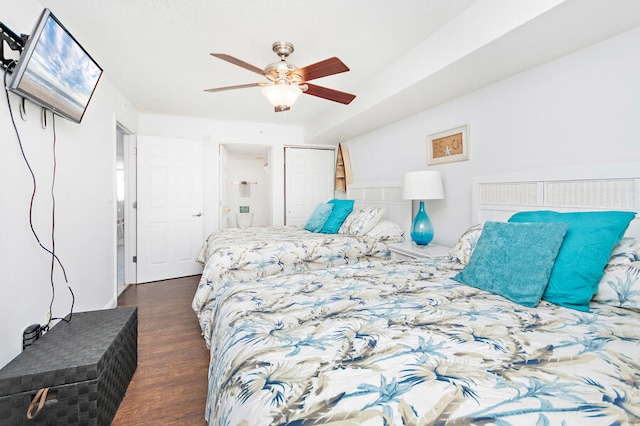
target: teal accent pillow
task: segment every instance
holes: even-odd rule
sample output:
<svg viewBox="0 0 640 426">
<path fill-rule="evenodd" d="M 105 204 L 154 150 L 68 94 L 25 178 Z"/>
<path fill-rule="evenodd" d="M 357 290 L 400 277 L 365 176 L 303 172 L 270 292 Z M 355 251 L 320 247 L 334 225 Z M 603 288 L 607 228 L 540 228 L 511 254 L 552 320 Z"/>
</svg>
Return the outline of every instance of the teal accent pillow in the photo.
<svg viewBox="0 0 640 426">
<path fill-rule="evenodd" d="M 539 302 L 546 288 L 557 256 L 569 227 L 568 223 L 520 223 L 486 222 L 475 249 L 464 269 L 452 279 L 456 281 L 500 295 L 512 301 L 527 307 L 535 307 Z"/>
<path fill-rule="evenodd" d="M 333 199 L 327 202 L 334 205 L 332 212 L 325 224 L 320 232 L 328 234 L 333 234 L 337 233 L 341 226 L 344 221 L 353 209 L 354 204 L 355 200 L 349 200 Z"/>
<path fill-rule="evenodd" d="M 330 216 L 334 206 L 333 204 L 323 203 L 319 203 L 316 207 L 304 225 L 304 229 L 316 233 L 321 231 L 327 220 Z"/>
<path fill-rule="evenodd" d="M 619 211 L 578 212 L 533 211 L 516 213 L 510 218 L 508 222 L 564 222 L 570 224 L 565 240 L 557 258 L 549 283 L 544 294 L 543 299 L 555 304 L 581 311 L 589 311 L 590 301 L 597 291 L 599 283 L 613 248 L 623 236 L 630 222 L 635 217 L 635 213 Z"/>
</svg>

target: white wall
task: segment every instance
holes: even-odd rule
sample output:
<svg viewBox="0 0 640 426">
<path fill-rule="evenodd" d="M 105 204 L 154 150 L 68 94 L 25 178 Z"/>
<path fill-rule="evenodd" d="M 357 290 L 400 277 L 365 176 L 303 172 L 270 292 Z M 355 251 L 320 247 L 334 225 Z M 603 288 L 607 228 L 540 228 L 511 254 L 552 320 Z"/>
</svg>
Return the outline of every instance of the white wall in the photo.
<svg viewBox="0 0 640 426">
<path fill-rule="evenodd" d="M 240 144 L 263 145 L 272 148 L 269 162 L 271 166 L 271 186 L 273 194 L 272 205 L 272 215 L 273 225 L 284 225 L 284 147 L 288 145 L 303 145 L 303 127 L 256 123 L 235 122 L 196 118 L 158 115 L 152 114 L 140 114 L 138 125 L 138 134 L 165 137 L 204 141 L 205 146 L 204 193 L 205 235 L 219 228 L 219 211 L 218 207 L 219 193 L 218 181 L 219 177 L 219 144 Z"/>
<path fill-rule="evenodd" d="M 82 123 L 78 124 L 59 118 L 55 118 L 57 162 L 55 185 L 55 251 L 63 264 L 75 296 L 74 312 L 100 309 L 115 305 L 116 276 L 115 190 L 116 120 L 135 131 L 136 113 L 110 82 L 105 71 Z M 25 327 L 34 323 L 43 323 L 52 298 L 52 287 L 50 281 L 51 256 L 39 247 L 29 227 L 29 204 L 33 189 L 32 178 L 24 162 L 10 118 L 4 95 L 0 105 L 0 185 L 2 234 L 0 240 L 0 366 L 4 365 L 21 351 L 22 333 Z M 22 121 L 18 113 L 19 97 L 9 94 L 10 100 L 26 156 L 31 164 L 36 178 L 37 190 L 32 214 L 34 227 L 43 245 L 51 250 L 52 214 L 51 190 L 53 166 L 53 123 L 50 115 L 47 129 L 41 129 L 40 108 L 27 101 L 28 121 Z M 0 19 L 16 33 L 30 33 L 43 7 L 34 0 L 25 0 L 18 2 L 0 2 Z M 71 298 L 60 269 L 56 266 L 54 277 L 55 289 L 53 317 L 65 317 L 70 312 Z"/>
<path fill-rule="evenodd" d="M 430 167 L 442 171 L 445 189 L 445 199 L 425 203 L 435 228 L 434 242 L 451 245 L 472 223 L 471 198 L 471 179 L 476 176 L 506 171 L 577 164 L 639 160 L 640 154 L 640 27 L 628 32 L 447 103 L 412 116 L 380 129 L 347 141 L 353 168 L 354 182 L 402 179 L 404 172 L 427 169 L 427 135 L 466 124 L 470 125 L 470 160 Z"/>
</svg>

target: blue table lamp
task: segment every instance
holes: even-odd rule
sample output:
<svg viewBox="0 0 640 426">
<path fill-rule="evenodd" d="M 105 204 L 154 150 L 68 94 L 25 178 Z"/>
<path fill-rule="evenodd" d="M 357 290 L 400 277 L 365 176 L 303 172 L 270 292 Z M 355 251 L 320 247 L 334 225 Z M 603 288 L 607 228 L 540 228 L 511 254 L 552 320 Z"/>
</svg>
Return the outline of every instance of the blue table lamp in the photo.
<svg viewBox="0 0 640 426">
<path fill-rule="evenodd" d="M 434 234 L 433 226 L 425 210 L 424 204 L 424 200 L 443 199 L 444 197 L 442 182 L 440 172 L 436 171 L 417 171 L 406 173 L 404 177 L 403 192 L 403 199 L 420 200 L 419 209 L 413 221 L 411 231 L 411 237 L 414 242 L 419 245 L 427 245 L 432 241 Z"/>
</svg>

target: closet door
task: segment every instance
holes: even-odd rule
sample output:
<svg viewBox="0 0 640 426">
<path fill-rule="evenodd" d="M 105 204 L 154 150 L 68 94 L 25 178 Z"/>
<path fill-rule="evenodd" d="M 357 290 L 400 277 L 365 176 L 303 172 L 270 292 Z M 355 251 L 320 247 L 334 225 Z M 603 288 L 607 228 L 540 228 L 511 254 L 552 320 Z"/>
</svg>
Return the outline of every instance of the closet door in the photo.
<svg viewBox="0 0 640 426">
<path fill-rule="evenodd" d="M 318 203 L 328 201 L 334 197 L 334 178 L 335 174 L 334 163 L 335 150 L 331 149 L 319 149 L 286 147 L 285 152 L 285 225 L 304 225 L 306 221 Z"/>
</svg>

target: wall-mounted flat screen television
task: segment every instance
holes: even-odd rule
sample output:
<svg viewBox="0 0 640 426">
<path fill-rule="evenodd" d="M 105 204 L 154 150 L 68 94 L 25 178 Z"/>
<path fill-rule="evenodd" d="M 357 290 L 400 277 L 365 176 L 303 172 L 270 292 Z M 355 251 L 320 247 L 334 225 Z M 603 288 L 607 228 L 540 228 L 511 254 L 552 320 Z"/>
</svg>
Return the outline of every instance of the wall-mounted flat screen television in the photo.
<svg viewBox="0 0 640 426">
<path fill-rule="evenodd" d="M 102 69 L 52 13 L 49 9 L 45 9 L 36 24 L 24 47 L 9 84 L 9 90 L 36 103 L 69 120 L 80 123 L 101 76 Z"/>
</svg>

